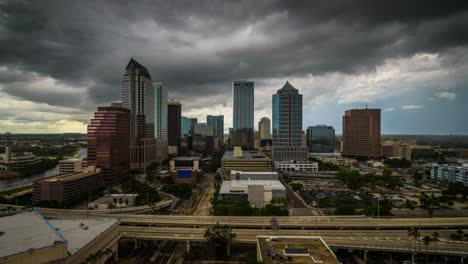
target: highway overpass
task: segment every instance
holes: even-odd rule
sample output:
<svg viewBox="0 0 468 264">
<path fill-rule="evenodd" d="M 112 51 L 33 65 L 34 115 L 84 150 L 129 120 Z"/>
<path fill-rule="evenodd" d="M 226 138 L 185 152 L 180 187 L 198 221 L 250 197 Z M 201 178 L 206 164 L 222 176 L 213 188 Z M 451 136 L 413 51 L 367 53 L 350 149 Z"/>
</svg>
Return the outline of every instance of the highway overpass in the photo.
<svg viewBox="0 0 468 264">
<path fill-rule="evenodd" d="M 468 228 L 468 217 L 426 218 L 376 218 L 360 216 L 341 216 L 337 217 L 323 216 L 283 216 L 276 217 L 281 229 L 375 229 L 405 229 L 409 227 L 416 227 L 424 229 L 463 229 Z M 123 225 L 163 226 L 174 227 L 207 227 L 217 222 L 228 225 L 234 228 L 271 228 L 271 217 L 241 216 L 204 216 L 182 215 L 149 215 L 127 214 L 113 214 L 112 217 L 118 218 Z M 92 211 L 48 209 L 42 208 L 37 208 L 47 217 L 55 218 L 92 216 L 93 217 L 109 217 L 109 214 L 96 213 Z"/>
<path fill-rule="evenodd" d="M 232 229 L 237 236 L 233 242 L 238 243 L 256 244 L 256 235 L 306 236 L 322 236 L 330 247 L 359 250 L 380 251 L 411 253 L 415 251 L 426 254 L 440 254 L 462 256 L 468 256 L 468 243 L 456 242 L 452 242 L 444 240 L 438 242 L 437 245 L 433 242 L 425 246 L 423 241 L 415 242 L 413 238 L 409 239 L 407 231 L 368 231 L 356 230 L 352 231 L 326 230 L 280 230 L 276 231 L 259 229 Z M 173 240 L 178 241 L 201 242 L 207 241 L 204 237 L 205 228 L 182 228 L 119 226 L 119 231 L 123 238 L 147 240 Z M 438 230 L 442 237 L 447 237 L 454 231 Z M 433 231 L 422 231 L 420 236 L 431 235 Z"/>
</svg>

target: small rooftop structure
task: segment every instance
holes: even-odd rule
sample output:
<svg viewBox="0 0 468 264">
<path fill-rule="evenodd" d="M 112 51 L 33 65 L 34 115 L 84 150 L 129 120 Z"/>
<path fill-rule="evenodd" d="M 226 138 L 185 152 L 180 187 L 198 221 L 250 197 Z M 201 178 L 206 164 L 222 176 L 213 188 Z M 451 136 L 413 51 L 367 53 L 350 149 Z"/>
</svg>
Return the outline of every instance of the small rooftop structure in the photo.
<svg viewBox="0 0 468 264">
<path fill-rule="evenodd" d="M 336 264 L 340 263 L 337 259 L 335 255 L 323 239 L 319 236 L 257 236 L 257 261 L 263 263 L 278 263 L 286 261 L 289 263 L 311 263 Z"/>
</svg>

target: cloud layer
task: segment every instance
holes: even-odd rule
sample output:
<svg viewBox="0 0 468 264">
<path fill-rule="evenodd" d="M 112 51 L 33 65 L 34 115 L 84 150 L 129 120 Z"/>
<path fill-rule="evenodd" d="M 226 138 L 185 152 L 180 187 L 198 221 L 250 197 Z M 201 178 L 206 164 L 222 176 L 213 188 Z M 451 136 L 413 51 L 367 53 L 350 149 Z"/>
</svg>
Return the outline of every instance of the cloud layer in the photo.
<svg viewBox="0 0 468 264">
<path fill-rule="evenodd" d="M 61 132 L 58 128 L 83 132 L 96 106 L 120 99 L 122 74 L 127 61 L 133 57 L 146 66 L 154 79 L 168 82 L 171 97 L 183 102 L 183 115 L 199 117 L 202 121 L 207 114 L 225 114 L 226 129 L 232 124 L 231 82 L 238 79 L 251 79 L 256 82 L 255 101 L 256 119 L 271 115 L 271 95 L 288 80 L 304 94 L 305 125 L 323 122 L 339 124 L 342 108 L 372 104 L 396 114 L 406 106 L 425 106 L 424 111 L 430 111 L 429 104 L 417 100 L 430 97 L 442 101 L 456 101 L 462 99 L 456 90 L 467 84 L 468 60 L 468 1 L 383 1 L 231 1 L 140 1 L 130 3 L 125 1 L 29 1 L 7 0 L 0 3 L 0 105 L 8 105 L 12 107 L 0 112 L 0 131 L 14 131 Z M 401 102 L 394 98 L 403 97 L 408 94 L 414 94 L 413 102 Z M 316 111 L 328 114 L 315 116 Z"/>
</svg>

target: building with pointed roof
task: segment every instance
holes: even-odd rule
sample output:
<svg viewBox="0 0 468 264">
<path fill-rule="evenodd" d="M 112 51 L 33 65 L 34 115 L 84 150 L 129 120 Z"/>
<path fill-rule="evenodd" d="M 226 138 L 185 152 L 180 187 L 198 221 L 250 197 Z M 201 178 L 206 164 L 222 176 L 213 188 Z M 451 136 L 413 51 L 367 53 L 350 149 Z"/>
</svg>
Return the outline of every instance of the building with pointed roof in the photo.
<svg viewBox="0 0 468 264">
<path fill-rule="evenodd" d="M 154 89 L 150 74 L 146 68 L 132 58 L 127 65 L 122 83 L 122 99 L 123 107 L 130 109 L 130 164 L 132 169 L 143 171 L 152 163 L 156 160 L 155 153 L 155 138 L 154 109 L 155 105 L 154 94 Z"/>
<path fill-rule="evenodd" d="M 302 142 L 302 94 L 287 81 L 284 86 L 276 92 L 278 93 L 273 96 L 273 138 L 272 157 L 273 161 L 290 161 L 292 160 L 303 161 L 307 160 L 307 147 Z"/>
</svg>

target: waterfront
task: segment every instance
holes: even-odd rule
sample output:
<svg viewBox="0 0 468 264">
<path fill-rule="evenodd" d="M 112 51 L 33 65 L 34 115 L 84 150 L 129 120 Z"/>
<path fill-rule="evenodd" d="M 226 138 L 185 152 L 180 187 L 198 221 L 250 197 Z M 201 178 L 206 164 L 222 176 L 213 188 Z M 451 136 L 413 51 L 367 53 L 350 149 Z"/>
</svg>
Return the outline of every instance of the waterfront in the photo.
<svg viewBox="0 0 468 264">
<path fill-rule="evenodd" d="M 2 191 L 25 186 L 31 185 L 34 180 L 39 179 L 50 176 L 57 175 L 58 173 L 58 165 L 53 168 L 40 173 L 35 174 L 27 177 L 19 177 L 11 179 L 4 180 L 0 180 L 0 191 Z"/>
<path fill-rule="evenodd" d="M 31 185 L 34 180 L 40 179 L 46 177 L 57 175 L 59 171 L 58 170 L 58 165 L 53 168 L 40 173 L 25 177 L 21 177 L 10 179 L 4 180 L 0 180 L 0 191 L 2 191 L 26 186 Z M 78 157 L 86 158 L 87 150 L 86 148 L 81 148 L 78 152 Z"/>
</svg>

